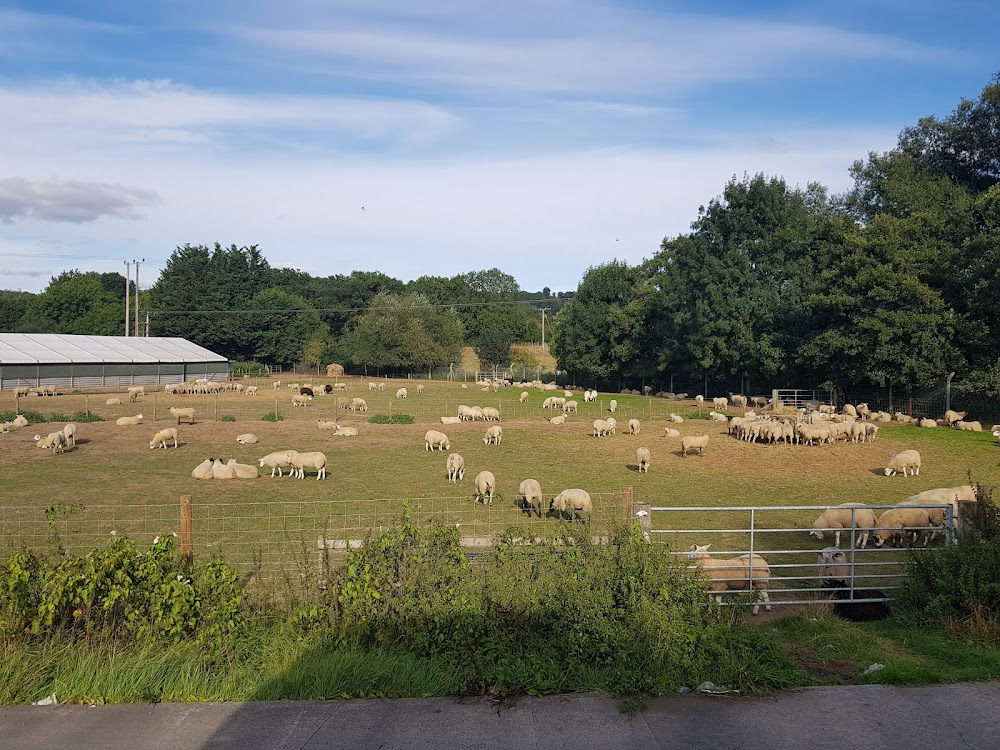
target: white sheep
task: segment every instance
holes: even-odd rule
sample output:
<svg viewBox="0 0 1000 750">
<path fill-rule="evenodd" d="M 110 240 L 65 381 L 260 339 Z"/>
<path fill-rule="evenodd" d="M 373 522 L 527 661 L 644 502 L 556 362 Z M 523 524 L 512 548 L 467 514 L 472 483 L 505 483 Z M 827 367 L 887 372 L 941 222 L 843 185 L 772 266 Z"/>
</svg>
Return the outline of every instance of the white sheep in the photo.
<svg viewBox="0 0 1000 750">
<path fill-rule="evenodd" d="M 921 463 L 921 457 L 919 452 L 911 449 L 902 451 L 894 455 L 890 460 L 884 471 L 885 476 L 893 476 L 900 471 L 905 478 L 908 470 L 913 477 L 919 475 Z"/>
<path fill-rule="evenodd" d="M 443 416 L 439 418 L 441 424 L 458 424 L 463 421 L 461 417 Z"/>
<path fill-rule="evenodd" d="M 135 402 L 141 397 L 145 395 L 144 387 L 141 386 L 128 387 L 128 394 L 129 402 Z"/>
<path fill-rule="evenodd" d="M 550 424 L 557 425 L 561 425 L 565 423 L 567 419 L 567 415 L 564 413 L 551 418 L 548 420 Z"/>
<path fill-rule="evenodd" d="M 529 397 L 529 393 L 526 391 L 524 391 L 520 393 L 519 400 L 520 403 L 524 403 L 528 401 Z"/>
<path fill-rule="evenodd" d="M 62 431 L 50 433 L 44 437 L 38 433 L 34 437 L 37 447 L 47 449 L 52 448 L 53 455 L 58 452 L 64 452 L 67 444 L 66 437 Z"/>
<path fill-rule="evenodd" d="M 824 537 L 824 532 L 833 529 L 835 534 L 835 545 L 839 547 L 841 530 L 855 528 L 859 531 L 856 542 L 862 549 L 866 546 L 871 532 L 876 522 L 876 516 L 874 511 L 865 507 L 863 503 L 845 503 L 823 511 L 813 524 L 813 530 L 808 533 L 821 541 Z"/>
<path fill-rule="evenodd" d="M 194 424 L 194 408 L 184 408 L 170 407 L 169 412 L 177 421 L 178 426 L 183 418 L 191 424 Z"/>
<path fill-rule="evenodd" d="M 464 479 L 465 464 L 464 457 L 457 453 L 451 453 L 448 457 L 446 465 L 449 481 L 454 482 Z"/>
<path fill-rule="evenodd" d="M 606 421 L 610 428 L 610 434 L 612 435 L 616 434 L 616 429 L 617 423 L 615 417 L 608 417 Z"/>
<path fill-rule="evenodd" d="M 968 412 L 966 411 L 959 412 L 948 409 L 944 415 L 944 419 L 949 426 L 953 426 L 955 423 L 964 419 Z"/>
<path fill-rule="evenodd" d="M 571 400 L 563 404 L 563 409 L 564 413 L 574 413 L 574 414 L 578 412 L 578 402 Z"/>
<path fill-rule="evenodd" d="M 304 479 L 306 469 L 313 469 L 317 470 L 317 480 L 323 480 L 326 476 L 326 470 L 327 458 L 325 454 L 321 452 L 307 452 L 303 453 L 295 453 L 289 457 L 293 472 L 300 479 Z"/>
<path fill-rule="evenodd" d="M 725 397 L 713 397 L 713 403 L 715 408 L 720 409 L 724 411 L 728 409 L 728 399 Z"/>
<path fill-rule="evenodd" d="M 273 452 L 259 459 L 259 465 L 261 468 L 268 467 L 272 467 L 271 478 L 273 478 L 276 469 L 280 478 L 282 475 L 282 469 L 291 467 L 291 457 L 298 452 L 291 450 Z"/>
<path fill-rule="evenodd" d="M 570 488 L 562 491 L 550 501 L 550 511 L 556 513 L 558 517 L 568 516 L 571 520 L 575 518 L 589 522 L 592 516 L 593 508 L 591 497 L 585 490 L 577 488 Z"/>
<path fill-rule="evenodd" d="M 149 444 L 150 449 L 154 449 L 158 447 L 165 449 L 167 448 L 167 442 L 172 439 L 174 443 L 174 447 L 178 448 L 178 430 L 174 427 L 166 428 L 157 432 L 152 439 Z"/>
<path fill-rule="evenodd" d="M 248 396 L 257 396 L 258 392 L 258 386 L 253 385 L 251 386 L 247 386 L 244 393 Z"/>
<path fill-rule="evenodd" d="M 930 532 L 932 526 L 929 509 L 905 506 L 897 506 L 886 511 L 878 518 L 874 532 L 874 542 L 877 547 L 882 547 L 886 541 L 898 538 L 906 540 L 911 534 L 913 539 L 921 532 Z"/>
<path fill-rule="evenodd" d="M 818 553 L 817 565 L 821 586 L 828 587 L 832 584 L 846 585 L 846 581 L 850 578 L 851 570 L 849 559 L 846 553 L 836 547 L 828 547 Z"/>
<path fill-rule="evenodd" d="M 358 428 L 346 426 L 338 423 L 335 428 L 334 436 L 355 437 L 359 435 Z"/>
<path fill-rule="evenodd" d="M 17 414 L 11 424 L 12 429 L 19 429 L 28 426 L 29 423 L 23 414 Z"/>
<path fill-rule="evenodd" d="M 482 471 L 475 477 L 475 487 L 476 493 L 475 498 L 477 502 L 481 501 L 484 504 L 492 504 L 493 497 L 496 490 L 496 479 L 493 473 L 489 471 Z"/>
<path fill-rule="evenodd" d="M 293 408 L 298 407 L 306 407 L 311 400 L 312 400 L 312 396 L 305 394 L 294 394 L 292 397 L 292 404 Z"/>
<path fill-rule="evenodd" d="M 143 414 L 138 414 L 134 416 L 124 416 L 117 419 L 115 424 L 118 426 L 135 426 L 142 423 Z"/>
<path fill-rule="evenodd" d="M 630 435 L 639 435 L 641 427 L 639 419 L 631 418 L 628 423 Z"/>
<path fill-rule="evenodd" d="M 368 382 L 368 388 L 369 392 L 377 391 L 378 388 L 376 383 L 372 382 Z"/>
<path fill-rule="evenodd" d="M 499 425 L 493 425 L 487 429 L 486 433 L 483 440 L 484 444 L 488 445 L 492 444 L 496 445 L 500 445 L 502 440 L 502 427 Z"/>
<path fill-rule="evenodd" d="M 487 421 L 500 421 L 500 413 L 497 408 L 489 407 L 483 407 L 482 409 L 483 419 Z"/>
<path fill-rule="evenodd" d="M 386 383 L 384 382 L 379 382 L 378 385 L 378 391 L 384 391 L 386 387 Z"/>
<path fill-rule="evenodd" d="M 919 421 L 919 427 L 924 428 L 935 428 L 939 426 L 936 421 L 929 418 L 921 418 Z"/>
<path fill-rule="evenodd" d="M 979 432 L 983 431 L 982 424 L 978 421 L 967 421 L 958 420 L 954 424 L 955 429 L 962 431 Z"/>
<path fill-rule="evenodd" d="M 617 408 L 618 405 L 616 400 L 612 399 L 609 404 L 609 412 L 613 414 L 616 412 Z"/>
<path fill-rule="evenodd" d="M 406 399 L 408 394 L 406 387 L 402 387 L 397 390 L 396 395 L 396 399 Z"/>
<path fill-rule="evenodd" d="M 900 501 L 897 506 L 922 505 L 952 505 L 952 517 L 957 523 L 958 515 L 958 503 L 964 501 L 977 501 L 975 486 L 965 485 L 948 488 L 937 488 L 924 491 Z M 939 508 L 927 508 L 931 525 L 938 526 L 944 526 L 947 519 L 947 508 L 941 507 Z"/>
<path fill-rule="evenodd" d="M 241 479 L 258 478 L 258 470 L 255 466 L 237 463 L 236 459 L 230 459 L 227 463 L 228 467 L 232 468 L 235 474 L 235 478 Z"/>
<path fill-rule="evenodd" d="M 740 408 L 746 408 L 748 400 L 746 396 L 741 394 L 736 394 L 731 396 L 731 401 L 733 406 Z"/>
<path fill-rule="evenodd" d="M 257 444 L 259 441 L 256 435 L 251 433 L 242 434 L 236 437 L 236 443 L 247 445 L 252 444 Z"/>
<path fill-rule="evenodd" d="M 668 427 L 664 429 L 664 437 L 673 438 L 680 437 L 681 433 L 677 430 L 673 428 Z"/>
<path fill-rule="evenodd" d="M 443 451 L 450 448 L 450 442 L 446 434 L 435 430 L 428 430 L 425 434 L 425 450 L 431 451 L 436 448 Z"/>
<path fill-rule="evenodd" d="M 649 449 L 644 447 L 636 448 L 636 459 L 639 473 L 648 473 L 651 460 L 651 455 Z"/>
<path fill-rule="evenodd" d="M 193 478 L 202 480 L 213 479 L 213 459 L 208 458 L 203 461 L 192 471 L 191 475 Z"/>
<path fill-rule="evenodd" d="M 74 423 L 66 423 L 62 430 L 67 446 L 72 447 L 76 447 L 76 441 L 77 425 Z"/>
<path fill-rule="evenodd" d="M 338 425 L 337 421 L 332 421 L 319 419 L 315 421 L 319 430 L 336 430 Z"/>
<path fill-rule="evenodd" d="M 237 478 L 236 471 L 233 467 L 223 463 L 221 459 L 217 458 L 213 460 L 212 469 L 212 478 L 216 480 L 225 480 Z"/>
<path fill-rule="evenodd" d="M 117 398 L 110 398 L 105 401 L 106 405 L 110 406 L 114 406 L 121 405 L 122 403 L 121 399 Z"/>
<path fill-rule="evenodd" d="M 358 397 L 351 398 L 350 409 L 355 411 L 368 412 L 368 406 L 366 400 Z"/>
<path fill-rule="evenodd" d="M 612 426 L 607 420 L 598 419 L 593 421 L 593 436 L 598 437 L 602 437 L 611 434 Z"/>
<path fill-rule="evenodd" d="M 684 419 L 681 416 L 674 413 L 670 413 L 669 418 L 672 423 L 683 423 Z"/>
<path fill-rule="evenodd" d="M 703 395 L 700 394 L 695 396 L 695 401 L 699 408 L 699 409 L 703 406 L 705 399 Z"/>
<path fill-rule="evenodd" d="M 767 611 L 772 610 L 769 603 L 768 586 L 770 572 L 766 559 L 759 555 L 749 553 L 728 559 L 712 558 L 708 551 L 711 545 L 692 545 L 688 557 L 700 567 L 703 575 L 710 580 L 710 589 L 715 596 L 717 603 L 721 604 L 723 592 L 734 591 L 744 592 L 751 591 L 758 591 Z M 753 616 L 759 614 L 760 605 L 756 602 L 752 611 Z"/>
<path fill-rule="evenodd" d="M 529 518 L 532 516 L 533 512 L 537 512 L 538 516 L 542 518 L 542 505 L 543 501 L 542 490 L 539 482 L 534 479 L 530 478 L 522 481 L 519 486 L 519 492 L 521 508 L 527 510 Z"/>
<path fill-rule="evenodd" d="M 712 421 L 725 422 L 729 421 L 727 415 L 714 411 L 710 411 L 709 416 Z"/>
<path fill-rule="evenodd" d="M 698 436 L 686 436 L 681 439 L 682 457 L 686 457 L 687 452 L 697 450 L 700 456 L 704 456 L 704 448 L 709 444 L 709 434 Z"/>
</svg>

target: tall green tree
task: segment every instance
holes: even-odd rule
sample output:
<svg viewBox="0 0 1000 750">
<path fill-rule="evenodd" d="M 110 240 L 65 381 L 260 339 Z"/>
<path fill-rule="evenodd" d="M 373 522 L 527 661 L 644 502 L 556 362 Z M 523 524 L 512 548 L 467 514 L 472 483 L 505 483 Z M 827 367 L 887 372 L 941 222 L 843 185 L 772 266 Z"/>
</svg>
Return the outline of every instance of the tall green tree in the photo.
<svg viewBox="0 0 1000 750">
<path fill-rule="evenodd" d="M 253 330 L 252 347 L 244 356 L 248 359 L 273 364 L 287 365 L 304 360 L 306 345 L 313 339 L 320 341 L 320 351 L 328 337 L 328 328 L 318 315 L 304 299 L 280 289 L 270 288 L 257 293 L 249 302 L 248 310 L 259 311 L 251 316 Z"/>
<path fill-rule="evenodd" d="M 124 309 L 122 301 L 123 295 L 117 296 L 106 290 L 107 278 L 117 276 L 117 282 L 124 291 L 124 276 L 116 274 L 99 274 L 74 270 L 64 272 L 52 279 L 48 287 L 40 294 L 32 297 L 28 303 L 19 326 L 23 331 L 95 335 L 122 335 L 124 331 Z"/>
</svg>

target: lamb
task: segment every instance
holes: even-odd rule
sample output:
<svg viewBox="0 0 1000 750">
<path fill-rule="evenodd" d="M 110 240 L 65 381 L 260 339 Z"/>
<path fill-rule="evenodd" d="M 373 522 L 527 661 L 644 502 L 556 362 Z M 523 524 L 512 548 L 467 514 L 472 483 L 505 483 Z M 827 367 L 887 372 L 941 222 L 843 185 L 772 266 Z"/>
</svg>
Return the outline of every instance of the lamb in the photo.
<svg viewBox="0 0 1000 750">
<path fill-rule="evenodd" d="M 519 486 L 520 505 L 522 509 L 527 510 L 529 519 L 535 511 L 541 519 L 542 515 L 542 501 L 543 503 L 542 490 L 540 484 L 537 480 L 530 478 L 522 481 Z"/>
<path fill-rule="evenodd" d="M 487 421 L 500 421 L 500 413 L 498 409 L 491 407 L 483 407 L 482 409 L 483 419 Z"/>
<path fill-rule="evenodd" d="M 326 476 L 326 467 L 327 459 L 325 454 L 321 452 L 308 452 L 304 453 L 295 453 L 289 457 L 293 472 L 300 479 L 304 479 L 306 469 L 317 469 L 317 480 L 323 480 Z"/>
<path fill-rule="evenodd" d="M 651 464 L 651 455 L 649 449 L 644 447 L 636 448 L 636 459 L 639 473 L 648 473 L 650 462 Z"/>
<path fill-rule="evenodd" d="M 949 426 L 954 426 L 955 423 L 964 419 L 967 414 L 967 411 L 958 412 L 950 409 L 945 412 L 944 418 Z"/>
<path fill-rule="evenodd" d="M 670 413 L 669 418 L 672 423 L 683 423 L 684 419 L 680 416 L 674 413 Z"/>
<path fill-rule="evenodd" d="M 884 471 L 886 476 L 893 476 L 900 471 L 905 478 L 908 469 L 911 475 L 918 476 L 921 464 L 921 457 L 919 452 L 911 449 L 902 451 L 894 455 L 890 460 Z"/>
<path fill-rule="evenodd" d="M 568 398 L 572 398 L 573 394 L 573 392 L 569 390 L 564 390 L 563 393 L 564 397 L 568 399 Z"/>
<path fill-rule="evenodd" d="M 983 431 L 982 424 L 978 421 L 973 421 L 969 422 L 960 420 L 955 422 L 953 426 L 958 430 L 962 431 L 979 432 Z"/>
<path fill-rule="evenodd" d="M 358 397 L 351 398 L 350 409 L 355 411 L 368 412 L 368 406 L 366 400 Z"/>
<path fill-rule="evenodd" d="M 231 466 L 224 464 L 221 459 L 216 458 L 213 462 L 212 467 L 212 478 L 216 480 L 234 479 L 237 478 L 235 469 Z"/>
<path fill-rule="evenodd" d="M 640 433 L 641 425 L 638 419 L 633 418 L 628 421 L 629 431 L 629 435 L 636 435 Z"/>
<path fill-rule="evenodd" d="M 599 419 L 593 421 L 593 436 L 600 437 L 611 434 L 612 426 L 608 421 Z"/>
<path fill-rule="evenodd" d="M 921 418 L 919 421 L 919 427 L 924 428 L 936 428 L 938 425 L 936 421 L 932 419 L 928 418 Z"/>
<path fill-rule="evenodd" d="M 462 417 L 442 416 L 440 419 L 441 424 L 458 424 L 462 422 Z"/>
<path fill-rule="evenodd" d="M 666 427 L 668 428 L 664 428 L 664 437 L 673 438 L 680 437 L 681 433 L 677 430 L 672 428 Z"/>
<path fill-rule="evenodd" d="M 182 408 L 170 407 L 170 413 L 177 421 L 179 425 L 182 419 L 186 419 L 190 424 L 194 424 L 194 408 Z"/>
<path fill-rule="evenodd" d="M 616 412 L 617 408 L 617 401 L 614 399 L 612 399 L 609 404 L 609 412 L 613 414 Z"/>
<path fill-rule="evenodd" d="M 565 423 L 567 419 L 566 414 L 560 414 L 554 417 L 553 417 L 548 420 L 550 424 L 557 425 L 561 425 Z"/>
<path fill-rule="evenodd" d="M 141 397 L 145 395 L 144 388 L 143 386 L 136 386 L 128 388 L 128 394 L 129 402 L 135 402 Z"/>
<path fill-rule="evenodd" d="M 62 432 L 65 438 L 67 446 L 74 447 L 76 446 L 76 437 L 77 425 L 74 423 L 68 423 L 63 427 Z"/>
<path fill-rule="evenodd" d="M 448 475 L 448 481 L 455 482 L 464 479 L 464 457 L 457 453 L 451 453 L 448 457 L 446 466 Z"/>
<path fill-rule="evenodd" d="M 519 400 L 520 403 L 524 403 L 528 401 L 529 397 L 529 393 L 526 391 L 524 391 L 520 393 Z"/>
<path fill-rule="evenodd" d="M 121 399 L 117 398 L 110 398 L 105 401 L 106 405 L 110 406 L 114 406 L 121 405 L 122 403 Z"/>
<path fill-rule="evenodd" d="M 298 407 L 307 407 L 308 402 L 312 400 L 312 396 L 307 394 L 297 394 L 292 396 L 292 404 L 293 408 Z"/>
<path fill-rule="evenodd" d="M 493 425 L 487 429 L 484 439 L 484 444 L 490 444 L 499 445 L 502 440 L 502 427 L 499 425 Z"/>
<path fill-rule="evenodd" d="M 406 399 L 408 394 L 406 387 L 402 387 L 397 390 L 396 395 L 396 399 Z"/>
<path fill-rule="evenodd" d="M 728 399 L 725 397 L 713 397 L 713 403 L 715 408 L 720 409 L 724 411 L 728 409 Z"/>
<path fill-rule="evenodd" d="M 727 415 L 714 411 L 710 411 L 709 415 L 712 421 L 725 422 L 729 422 Z"/>
<path fill-rule="evenodd" d="M 58 452 L 64 452 L 67 444 L 66 437 L 62 431 L 49 433 L 45 438 L 40 434 L 33 436 L 37 447 L 47 449 L 51 448 L 54 456 Z"/>
<path fill-rule="evenodd" d="M 878 518 L 874 532 L 874 542 L 877 547 L 882 547 L 886 541 L 897 539 L 905 539 L 912 533 L 914 540 L 921 531 L 929 531 L 932 525 L 928 509 L 904 506 L 897 506 L 886 511 Z"/>
<path fill-rule="evenodd" d="M 158 431 L 149 444 L 150 449 L 155 449 L 156 447 L 167 448 L 167 442 L 172 439 L 174 443 L 174 447 L 178 448 L 178 431 L 176 427 L 172 427 Z"/>
<path fill-rule="evenodd" d="M 282 468 L 286 468 L 291 467 L 291 458 L 298 452 L 291 450 L 273 452 L 259 459 L 259 465 L 261 468 L 268 467 L 272 467 L 271 478 L 274 478 L 275 469 L 277 470 L 279 479 L 282 475 Z"/>
<path fill-rule="evenodd" d="M 208 458 L 203 461 L 192 471 L 191 476 L 196 479 L 206 480 L 207 479 L 213 479 L 213 459 Z"/>
<path fill-rule="evenodd" d="M 118 426 L 134 426 L 142 423 L 143 414 L 138 414 L 134 416 L 124 416 L 117 419 L 115 424 Z"/>
<path fill-rule="evenodd" d="M 358 436 L 359 432 L 357 428 L 342 425 L 338 423 L 335 429 L 335 436 L 354 437 Z"/>
<path fill-rule="evenodd" d="M 867 544 L 871 531 L 875 527 L 876 519 L 875 512 L 867 508 L 861 503 L 846 503 L 823 511 L 813 524 L 813 530 L 808 533 L 821 541 L 824 537 L 824 530 L 835 530 L 835 545 L 839 547 L 841 530 L 854 528 L 858 529 L 857 544 L 863 549 Z"/>
<path fill-rule="evenodd" d="M 234 470 L 235 478 L 240 479 L 258 478 L 258 474 L 257 467 L 249 465 L 237 463 L 236 459 L 230 459 L 226 465 Z"/>
<path fill-rule="evenodd" d="M 493 473 L 489 471 L 481 471 L 475 478 L 476 501 L 491 505 L 496 488 L 496 479 Z"/>
<path fill-rule="evenodd" d="M 251 433 L 242 434 L 236 437 L 236 443 L 247 445 L 252 444 L 257 444 L 259 441 L 256 435 Z"/>
<path fill-rule="evenodd" d="M 708 551 L 710 545 L 692 545 L 689 558 L 701 567 L 703 575 L 711 581 L 710 590 L 714 593 L 717 603 L 721 604 L 723 591 L 758 591 L 767 611 L 771 610 L 767 588 L 770 575 L 768 564 L 763 556 L 747 553 L 731 559 L 710 558 Z M 759 614 L 760 605 L 756 602 L 752 611 L 753 615 Z"/>
<path fill-rule="evenodd" d="M 562 491 L 550 501 L 550 511 L 556 513 L 560 519 L 567 514 L 571 521 L 574 517 L 587 522 L 591 521 L 593 506 L 589 493 L 582 489 L 576 488 L 571 488 Z"/>
<path fill-rule="evenodd" d="M 704 456 L 704 448 L 707 447 L 709 440 L 709 434 L 698 436 L 687 436 L 681 439 L 682 457 L 686 457 L 688 451 L 698 450 L 700 456 Z"/>
<path fill-rule="evenodd" d="M 435 430 L 428 430 L 425 434 L 425 450 L 431 451 L 436 448 L 443 451 L 450 448 L 450 442 L 446 434 Z"/>
</svg>

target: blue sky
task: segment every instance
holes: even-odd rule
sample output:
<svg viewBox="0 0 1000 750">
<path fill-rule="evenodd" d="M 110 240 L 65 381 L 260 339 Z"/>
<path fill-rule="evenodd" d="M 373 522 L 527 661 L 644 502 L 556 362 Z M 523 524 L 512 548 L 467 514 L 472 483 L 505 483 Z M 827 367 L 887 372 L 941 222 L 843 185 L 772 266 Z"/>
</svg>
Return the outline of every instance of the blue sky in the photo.
<svg viewBox="0 0 1000 750">
<path fill-rule="evenodd" d="M 258 244 L 271 263 L 322 275 L 374 269 L 402 279 L 496 267 L 514 275 L 525 289 L 573 290 L 587 267 L 615 258 L 636 262 L 655 253 L 664 237 L 680 234 L 735 173 L 782 175 L 792 186 L 818 180 L 836 193 L 849 187 L 848 166 L 869 151 L 891 149 L 900 130 L 925 115 L 947 116 L 962 97 L 974 98 L 1000 67 L 996 41 L 1000 6 L 989 2 L 832 2 L 596 2 L 592 0 L 509 0 L 501 4 L 450 0 L 283 0 L 131 2 L 0 2 L 0 288 L 40 291 L 60 269 L 123 270 L 122 259 L 145 258 L 143 285 L 148 285 L 173 249 L 181 244 Z"/>
</svg>

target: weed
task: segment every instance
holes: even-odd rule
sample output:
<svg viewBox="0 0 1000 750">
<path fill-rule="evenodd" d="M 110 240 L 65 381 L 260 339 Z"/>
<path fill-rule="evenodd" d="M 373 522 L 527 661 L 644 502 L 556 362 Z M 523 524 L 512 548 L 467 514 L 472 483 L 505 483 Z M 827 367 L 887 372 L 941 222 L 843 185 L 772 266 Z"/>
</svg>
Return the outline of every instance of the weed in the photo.
<svg viewBox="0 0 1000 750">
<path fill-rule="evenodd" d="M 233 415 L 223 415 L 220 419 L 221 422 L 226 422 L 231 423 L 236 422 L 236 417 Z"/>
<path fill-rule="evenodd" d="M 411 415 L 396 413 L 391 415 L 381 414 L 377 414 L 368 418 L 368 422 L 372 424 L 414 424 L 415 418 Z"/>
<path fill-rule="evenodd" d="M 272 411 L 265 414 L 261 417 L 261 421 L 272 422 L 272 423 L 284 420 L 284 417 L 276 412 Z"/>
</svg>

